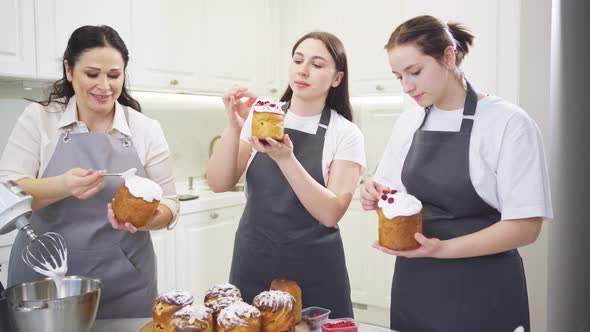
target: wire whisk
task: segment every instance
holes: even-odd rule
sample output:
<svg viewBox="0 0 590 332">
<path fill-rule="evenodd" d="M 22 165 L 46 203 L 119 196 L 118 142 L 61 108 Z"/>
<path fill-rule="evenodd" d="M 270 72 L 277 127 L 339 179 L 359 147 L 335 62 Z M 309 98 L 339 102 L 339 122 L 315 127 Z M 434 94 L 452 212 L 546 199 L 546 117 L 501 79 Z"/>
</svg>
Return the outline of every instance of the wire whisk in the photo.
<svg viewBox="0 0 590 332">
<path fill-rule="evenodd" d="M 49 276 L 57 274 L 65 275 L 67 271 L 67 250 L 64 238 L 59 234 L 53 232 L 49 232 L 33 239 L 22 251 L 22 259 L 27 265 L 35 271 L 46 276 Z"/>
</svg>

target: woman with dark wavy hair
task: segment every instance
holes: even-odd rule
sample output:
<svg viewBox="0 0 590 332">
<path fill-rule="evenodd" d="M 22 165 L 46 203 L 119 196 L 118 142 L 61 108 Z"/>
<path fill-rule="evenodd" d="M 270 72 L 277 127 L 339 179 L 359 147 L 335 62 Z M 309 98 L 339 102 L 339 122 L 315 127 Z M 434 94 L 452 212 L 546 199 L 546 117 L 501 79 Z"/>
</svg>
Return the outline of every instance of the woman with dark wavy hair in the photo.
<svg viewBox="0 0 590 332">
<path fill-rule="evenodd" d="M 303 307 L 318 306 L 332 310 L 331 317 L 349 317 L 353 315 L 349 282 L 340 232 L 337 225 L 349 206 L 359 178 L 365 167 L 364 140 L 359 128 L 353 123 L 348 91 L 348 73 L 346 53 L 339 39 L 328 32 L 312 32 L 301 37 L 293 46 L 288 74 L 289 84 L 281 100 L 287 103 L 284 108 L 287 112 L 284 119 L 285 134 L 283 143 L 267 137 L 265 144 L 252 135 L 252 114 L 250 108 L 256 100 L 256 95 L 245 88 L 237 87 L 229 89 L 223 97 L 229 122 L 223 134 L 220 145 L 209 162 L 208 183 L 216 191 L 224 191 L 235 185 L 244 172 L 247 186 L 247 203 L 236 234 L 230 279 L 240 289 L 245 300 L 250 302 L 254 296 L 269 288 L 274 278 L 286 278 L 296 281 L 301 286 Z"/>
<path fill-rule="evenodd" d="M 5 180 L 14 180 L 33 197 L 31 225 L 39 234 L 51 231 L 62 235 L 67 245 L 68 255 L 68 275 L 81 275 L 101 279 L 103 285 L 98 318 L 128 317 L 150 317 L 152 303 L 157 294 L 155 257 L 149 230 L 165 227 L 174 221 L 179 207 L 175 191 L 168 146 L 159 123 L 142 115 L 139 103 L 127 92 L 125 75 L 129 57 L 125 44 L 116 31 L 108 26 L 82 26 L 72 33 L 63 56 L 63 77 L 55 83 L 47 100 L 30 104 L 16 123 L 0 161 L 0 176 Z M 136 167 L 138 175 L 152 179 L 162 187 L 164 195 L 157 210 L 144 227 L 139 228 L 119 222 L 114 216 L 110 203 L 122 181 L 119 177 L 103 177 L 104 172 L 121 172 Z M 12 248 L 8 274 L 8 284 L 12 285 L 36 280 L 44 277 L 25 265 L 20 254 L 26 243 L 25 237 L 19 233 Z"/>
</svg>

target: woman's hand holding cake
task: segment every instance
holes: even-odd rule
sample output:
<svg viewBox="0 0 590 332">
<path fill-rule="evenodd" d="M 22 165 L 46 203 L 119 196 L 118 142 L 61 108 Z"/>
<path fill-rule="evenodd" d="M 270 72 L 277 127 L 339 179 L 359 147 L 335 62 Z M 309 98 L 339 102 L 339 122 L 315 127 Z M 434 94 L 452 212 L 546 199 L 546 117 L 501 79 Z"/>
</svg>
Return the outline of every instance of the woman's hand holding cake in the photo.
<svg viewBox="0 0 590 332">
<path fill-rule="evenodd" d="M 138 231 L 150 230 L 146 226 L 137 227 L 131 223 L 127 222 L 123 222 L 117 219 L 113 210 L 112 203 L 108 203 L 107 206 L 108 212 L 107 214 L 109 223 L 112 225 L 113 229 L 120 230 L 126 230 L 131 233 L 135 233 Z M 162 210 L 158 207 L 150 218 L 146 220 L 146 225 L 150 224 L 157 218 L 163 214 Z"/>
<path fill-rule="evenodd" d="M 372 246 L 377 249 L 388 254 L 406 257 L 410 258 L 419 257 L 423 257 L 444 258 L 441 254 L 443 247 L 443 243 L 441 240 L 434 238 L 426 238 L 423 234 L 419 233 L 415 233 L 414 237 L 420 245 L 420 247 L 416 249 L 408 250 L 394 250 L 384 247 L 380 245 L 378 240 L 374 242 Z"/>
<path fill-rule="evenodd" d="M 284 133 L 284 118 L 285 114 L 281 109 L 278 103 L 266 100 L 258 100 L 252 107 L 252 135 L 248 140 L 252 147 L 258 152 L 267 153 L 273 160 L 277 162 L 294 157 L 293 152 L 293 144 L 288 135 Z"/>
<path fill-rule="evenodd" d="M 415 197 L 409 194 L 395 190 L 388 190 L 384 189 L 381 193 L 380 199 L 377 203 L 379 220 L 379 240 L 373 243 L 373 247 L 386 253 L 398 256 L 411 257 L 438 257 L 442 249 L 442 242 L 438 239 L 425 237 L 422 233 L 422 203 Z"/>
<path fill-rule="evenodd" d="M 293 150 L 293 144 L 290 139 L 288 134 L 285 134 L 282 142 L 277 141 L 271 138 L 266 138 L 266 144 L 262 143 L 257 137 L 253 136 L 249 139 L 249 141 L 253 148 L 258 152 L 267 153 L 271 159 L 278 163 L 279 162 L 294 157 Z"/>
<path fill-rule="evenodd" d="M 377 210 L 379 217 L 379 240 L 375 241 L 372 246 L 377 249 L 392 255 L 408 257 L 439 257 L 442 250 L 443 243 L 438 239 L 425 237 L 422 233 L 422 215 L 421 213 L 422 205 L 420 201 L 411 195 L 393 190 L 374 181 L 367 181 L 363 186 L 361 190 L 361 204 L 364 210 Z"/>
<path fill-rule="evenodd" d="M 163 213 L 160 209 L 160 201 L 162 198 L 162 189 L 158 184 L 148 178 L 132 175 L 125 178 L 118 191 L 112 203 L 107 204 L 107 215 L 109 222 L 115 230 L 126 230 L 133 233 L 139 230 L 146 230 L 154 228 L 150 227 L 155 221 Z"/>
</svg>

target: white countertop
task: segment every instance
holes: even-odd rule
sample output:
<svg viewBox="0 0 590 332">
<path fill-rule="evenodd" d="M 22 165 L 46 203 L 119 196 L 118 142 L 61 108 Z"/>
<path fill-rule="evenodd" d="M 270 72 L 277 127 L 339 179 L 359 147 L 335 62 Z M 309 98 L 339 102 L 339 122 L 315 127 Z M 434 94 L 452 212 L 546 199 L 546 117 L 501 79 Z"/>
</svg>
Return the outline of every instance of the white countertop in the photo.
<svg viewBox="0 0 590 332">
<path fill-rule="evenodd" d="M 243 204 L 247 201 L 244 192 L 233 192 L 215 193 L 209 189 L 205 179 L 196 179 L 193 185 L 193 190 L 188 190 L 188 182 L 176 182 L 176 188 L 178 195 L 197 195 L 199 198 L 186 201 L 181 201 L 180 214 L 188 214 L 201 211 L 230 206 Z"/>
</svg>

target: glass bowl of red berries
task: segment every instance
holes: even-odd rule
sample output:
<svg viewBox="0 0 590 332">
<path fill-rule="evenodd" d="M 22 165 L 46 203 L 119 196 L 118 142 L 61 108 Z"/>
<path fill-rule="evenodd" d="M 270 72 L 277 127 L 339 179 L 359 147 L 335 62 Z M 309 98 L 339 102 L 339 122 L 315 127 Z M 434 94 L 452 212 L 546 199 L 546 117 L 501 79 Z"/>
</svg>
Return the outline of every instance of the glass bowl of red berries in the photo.
<svg viewBox="0 0 590 332">
<path fill-rule="evenodd" d="M 342 318 L 340 319 L 330 319 L 325 322 L 321 325 L 322 332 L 358 332 L 358 326 L 355 321 L 351 318 Z"/>
</svg>

